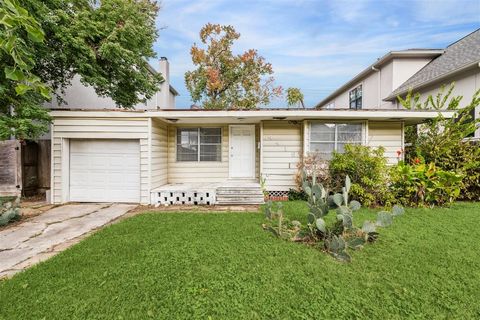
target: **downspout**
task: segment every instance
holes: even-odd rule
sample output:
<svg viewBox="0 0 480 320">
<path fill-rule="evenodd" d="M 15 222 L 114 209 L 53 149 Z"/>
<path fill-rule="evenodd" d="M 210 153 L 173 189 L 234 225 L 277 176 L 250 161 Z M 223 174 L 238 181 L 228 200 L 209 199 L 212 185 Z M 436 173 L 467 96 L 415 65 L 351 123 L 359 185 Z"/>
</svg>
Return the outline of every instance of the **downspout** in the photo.
<svg viewBox="0 0 480 320">
<path fill-rule="evenodd" d="M 380 69 L 375 67 L 376 66 L 372 66 L 371 69 L 376 72 L 378 72 L 378 86 L 377 91 L 378 89 L 377 102 L 377 108 L 380 108 L 381 102 L 381 71 Z"/>
</svg>

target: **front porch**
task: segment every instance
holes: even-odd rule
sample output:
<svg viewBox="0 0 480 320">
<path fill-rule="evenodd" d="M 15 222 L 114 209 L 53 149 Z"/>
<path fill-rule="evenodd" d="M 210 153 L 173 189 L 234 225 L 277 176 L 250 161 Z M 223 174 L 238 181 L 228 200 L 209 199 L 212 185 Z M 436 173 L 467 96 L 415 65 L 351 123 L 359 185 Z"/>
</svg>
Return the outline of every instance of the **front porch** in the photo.
<svg viewBox="0 0 480 320">
<path fill-rule="evenodd" d="M 264 196 L 259 182 L 255 179 L 229 179 L 223 182 L 205 183 L 171 183 L 151 190 L 151 203 L 155 205 L 221 205 L 244 204 L 264 204 Z"/>
</svg>

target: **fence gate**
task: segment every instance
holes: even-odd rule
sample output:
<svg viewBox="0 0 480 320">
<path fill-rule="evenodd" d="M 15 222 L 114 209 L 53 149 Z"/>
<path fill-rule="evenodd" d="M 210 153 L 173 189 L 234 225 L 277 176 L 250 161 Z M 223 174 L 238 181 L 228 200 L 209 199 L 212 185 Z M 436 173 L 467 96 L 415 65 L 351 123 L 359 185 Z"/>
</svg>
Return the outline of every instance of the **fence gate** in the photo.
<svg viewBox="0 0 480 320">
<path fill-rule="evenodd" d="M 39 148 L 37 143 L 33 141 L 25 141 L 22 145 L 22 150 L 21 154 L 22 162 L 22 195 L 28 197 L 36 194 L 39 185 L 38 168 L 38 152 Z"/>
<path fill-rule="evenodd" d="M 21 144 L 16 140 L 8 140 L 6 141 L 0 141 L 0 196 L 15 196 L 20 194 L 22 185 L 22 178 Z"/>
</svg>

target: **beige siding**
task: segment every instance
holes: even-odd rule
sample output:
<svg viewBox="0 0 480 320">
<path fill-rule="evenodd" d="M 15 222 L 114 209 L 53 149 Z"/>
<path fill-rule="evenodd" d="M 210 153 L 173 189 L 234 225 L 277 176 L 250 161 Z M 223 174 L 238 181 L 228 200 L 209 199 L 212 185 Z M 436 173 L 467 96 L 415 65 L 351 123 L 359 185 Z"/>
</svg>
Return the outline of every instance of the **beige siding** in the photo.
<svg viewBox="0 0 480 320">
<path fill-rule="evenodd" d="M 168 141 L 167 126 L 165 123 L 158 121 L 152 120 L 151 133 L 152 131 L 151 140 L 151 189 L 156 188 L 168 183 L 167 182 L 168 177 L 167 174 L 168 165 L 167 163 L 168 159 L 167 154 Z"/>
<path fill-rule="evenodd" d="M 263 123 L 263 135 L 262 148 L 263 158 L 262 175 L 266 181 L 266 188 L 270 191 L 287 191 L 291 188 L 295 188 L 295 176 L 302 152 L 302 146 L 303 142 L 302 133 L 302 124 L 292 124 L 286 121 L 269 121 Z"/>
<path fill-rule="evenodd" d="M 403 124 L 400 122 L 368 122 L 368 134 L 367 143 L 369 146 L 376 147 L 383 146 L 385 149 L 385 156 L 387 159 L 389 164 L 393 164 L 397 163 L 397 151 L 402 150 L 403 148 Z"/>
<path fill-rule="evenodd" d="M 87 119 L 83 118 L 61 118 L 53 120 L 52 127 L 52 202 L 59 203 L 69 201 L 62 195 L 68 192 L 68 172 L 63 172 L 68 170 L 68 150 L 69 139 L 138 139 L 140 146 L 140 165 L 141 203 L 145 204 L 149 203 L 149 186 L 150 182 L 149 173 L 149 121 L 145 118 L 91 118 Z"/>
<path fill-rule="evenodd" d="M 223 124 L 211 124 L 207 125 L 190 124 L 184 125 L 168 126 L 168 183 L 200 183 L 198 182 L 212 183 L 226 181 L 229 177 L 229 125 Z M 222 128 L 222 158 L 221 162 L 196 162 L 198 161 L 180 162 L 176 162 L 176 129 L 179 127 L 199 127 Z M 260 155 L 257 147 L 256 149 L 256 166 L 255 170 L 257 179 L 259 175 L 259 169 Z M 257 146 L 259 142 L 259 127 L 257 124 L 255 131 Z"/>
<path fill-rule="evenodd" d="M 209 183 L 225 181 L 229 177 L 228 156 L 229 158 L 228 149 L 229 140 L 228 139 L 229 129 L 228 125 L 222 124 L 218 125 L 212 124 L 210 125 L 195 125 L 173 126 L 168 126 L 168 183 L 200 183 L 202 182 Z M 176 162 L 176 127 L 209 127 L 222 128 L 222 155 L 221 162 Z"/>
</svg>

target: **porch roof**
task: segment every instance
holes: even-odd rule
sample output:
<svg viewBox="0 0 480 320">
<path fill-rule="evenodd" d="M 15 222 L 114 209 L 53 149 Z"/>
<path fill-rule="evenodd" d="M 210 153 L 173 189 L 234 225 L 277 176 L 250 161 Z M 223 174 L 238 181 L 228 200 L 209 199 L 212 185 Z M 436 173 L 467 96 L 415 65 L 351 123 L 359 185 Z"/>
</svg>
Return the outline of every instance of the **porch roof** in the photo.
<svg viewBox="0 0 480 320">
<path fill-rule="evenodd" d="M 65 109 L 61 110 L 55 109 L 50 113 L 54 118 L 71 117 L 94 118 L 154 118 L 165 122 L 174 124 L 203 123 L 256 123 L 267 120 L 289 120 L 293 121 L 312 120 L 329 120 L 333 121 L 352 120 L 393 121 L 403 121 L 408 124 L 413 124 L 420 123 L 428 119 L 435 118 L 440 113 L 447 118 L 454 117 L 455 111 L 446 110 L 442 111 L 433 110 L 429 111 L 411 110 L 391 110 L 379 109 L 361 110 L 291 109 L 267 109 L 245 110 L 194 110 L 186 109 L 156 110 L 152 111 L 124 110 L 117 109 L 111 110 L 103 109 L 99 110 Z"/>
</svg>

